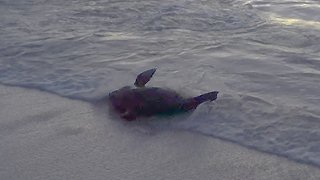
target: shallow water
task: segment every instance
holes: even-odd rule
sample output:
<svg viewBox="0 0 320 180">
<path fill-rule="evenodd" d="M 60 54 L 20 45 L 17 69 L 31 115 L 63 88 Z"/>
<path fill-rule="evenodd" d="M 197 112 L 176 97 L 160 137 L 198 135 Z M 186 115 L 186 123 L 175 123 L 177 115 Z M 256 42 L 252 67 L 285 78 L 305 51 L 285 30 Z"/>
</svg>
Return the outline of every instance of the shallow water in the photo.
<svg viewBox="0 0 320 180">
<path fill-rule="evenodd" d="M 149 85 L 169 87 L 183 93 L 191 96 L 218 89 L 222 93 L 216 102 L 204 104 L 188 117 L 176 117 L 174 121 L 167 120 L 151 122 L 151 125 L 186 129 L 225 139 L 263 151 L 280 155 L 296 160 L 320 166 L 320 36 L 320 3 L 316 1 L 301 1 L 297 0 L 273 1 L 258 0 L 248 1 L 232 0 L 224 1 L 220 0 L 202 1 L 198 0 L 126 1 L 91 1 L 79 0 L 69 1 L 31 0 L 27 2 L 16 0 L 0 0 L 0 83 L 36 88 L 68 97 L 86 100 L 98 99 L 111 91 L 134 82 L 135 77 L 140 71 L 155 67 L 159 69 Z"/>
</svg>

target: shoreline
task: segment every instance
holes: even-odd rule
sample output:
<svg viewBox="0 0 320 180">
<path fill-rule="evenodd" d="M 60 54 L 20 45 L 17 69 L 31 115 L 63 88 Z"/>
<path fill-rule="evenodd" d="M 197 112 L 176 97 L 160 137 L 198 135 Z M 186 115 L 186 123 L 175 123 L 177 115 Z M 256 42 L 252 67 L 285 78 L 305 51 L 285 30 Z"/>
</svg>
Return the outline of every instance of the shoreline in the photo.
<svg viewBox="0 0 320 180">
<path fill-rule="evenodd" d="M 155 131 L 138 125 L 112 120 L 105 104 L 94 105 L 83 101 L 64 98 L 56 95 L 36 90 L 10 86 L 0 85 L 0 142 L 1 150 L 0 177 L 7 179 L 78 179 L 140 179 L 238 179 L 266 180 L 271 179 L 287 180 L 298 179 L 320 179 L 320 168 L 295 162 L 286 158 L 249 149 L 234 143 L 192 132 L 168 130 Z"/>
</svg>

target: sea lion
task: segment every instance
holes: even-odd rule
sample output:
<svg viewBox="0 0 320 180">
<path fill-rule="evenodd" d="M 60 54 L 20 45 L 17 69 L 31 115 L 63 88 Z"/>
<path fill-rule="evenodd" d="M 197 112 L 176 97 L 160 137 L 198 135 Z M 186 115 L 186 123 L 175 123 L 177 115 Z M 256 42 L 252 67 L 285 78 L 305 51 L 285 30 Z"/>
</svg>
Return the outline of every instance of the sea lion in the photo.
<svg viewBox="0 0 320 180">
<path fill-rule="evenodd" d="M 117 113 L 119 113 L 120 117 L 126 120 L 130 121 L 134 120 L 138 117 L 143 116 L 149 116 L 162 114 L 166 114 L 170 115 L 176 113 L 182 112 L 186 112 L 195 109 L 200 104 L 206 101 L 212 101 L 217 99 L 218 91 L 209 92 L 196 97 L 189 98 L 185 98 L 181 96 L 173 90 L 165 89 L 157 87 L 145 87 L 145 84 L 150 80 L 154 73 L 155 73 L 156 69 L 155 68 L 143 72 L 138 75 L 134 84 L 136 88 L 134 88 L 127 86 L 120 89 L 112 92 L 109 94 L 109 98 L 111 105 Z"/>
</svg>

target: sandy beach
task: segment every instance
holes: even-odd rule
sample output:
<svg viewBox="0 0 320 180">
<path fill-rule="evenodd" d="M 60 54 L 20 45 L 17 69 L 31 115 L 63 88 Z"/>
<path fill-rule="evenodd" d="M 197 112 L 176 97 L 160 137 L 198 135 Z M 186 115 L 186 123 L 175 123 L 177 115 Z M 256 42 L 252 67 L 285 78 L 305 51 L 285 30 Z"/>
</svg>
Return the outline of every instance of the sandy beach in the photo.
<svg viewBox="0 0 320 180">
<path fill-rule="evenodd" d="M 87 180 L 120 180 L 128 179 L 132 180 L 169 179 L 202 179 L 228 180 L 232 179 L 255 180 L 291 180 L 295 179 L 312 180 L 320 179 L 320 169 L 312 166 L 291 161 L 287 159 L 245 148 L 232 143 L 195 133 L 171 130 L 154 130 L 134 123 L 122 122 L 111 118 L 104 103 L 96 105 L 76 100 L 71 100 L 43 92 L 15 87 L 0 86 L 0 135 L 0 175 L 1 179 L 21 180 L 56 179 L 62 180 L 66 179 Z"/>
</svg>

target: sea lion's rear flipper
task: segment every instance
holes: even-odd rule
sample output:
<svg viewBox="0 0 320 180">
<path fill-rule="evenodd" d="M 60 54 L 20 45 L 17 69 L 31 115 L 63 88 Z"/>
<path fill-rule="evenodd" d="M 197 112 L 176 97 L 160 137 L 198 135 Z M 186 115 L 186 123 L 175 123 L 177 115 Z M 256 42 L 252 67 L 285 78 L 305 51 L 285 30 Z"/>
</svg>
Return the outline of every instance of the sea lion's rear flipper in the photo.
<svg viewBox="0 0 320 180">
<path fill-rule="evenodd" d="M 137 87 L 144 87 L 147 82 L 149 82 L 149 81 L 155 72 L 156 70 L 156 68 L 154 68 L 143 72 L 138 75 L 134 84 Z"/>
<path fill-rule="evenodd" d="M 212 101 L 217 99 L 217 96 L 219 92 L 218 91 L 214 91 L 212 92 L 206 93 L 196 97 L 193 98 L 200 103 L 202 103 L 206 101 Z"/>
<path fill-rule="evenodd" d="M 186 111 L 188 111 L 194 109 L 199 105 L 204 102 L 208 101 L 212 101 L 217 99 L 217 96 L 219 92 L 218 91 L 214 91 L 212 92 L 206 93 L 196 97 L 187 99 L 186 100 L 182 105 L 182 109 Z"/>
</svg>

